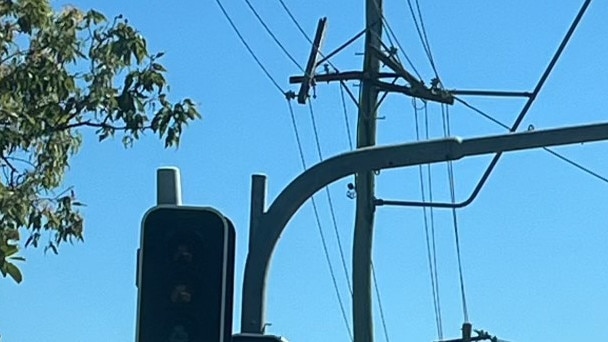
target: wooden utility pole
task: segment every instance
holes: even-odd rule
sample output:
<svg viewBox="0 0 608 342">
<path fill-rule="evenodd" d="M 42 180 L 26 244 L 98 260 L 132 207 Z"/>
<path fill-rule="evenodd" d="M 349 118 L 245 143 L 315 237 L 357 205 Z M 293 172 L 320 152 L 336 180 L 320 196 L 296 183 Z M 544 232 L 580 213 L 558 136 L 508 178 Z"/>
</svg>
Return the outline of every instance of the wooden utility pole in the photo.
<svg viewBox="0 0 608 342">
<path fill-rule="evenodd" d="M 375 209 L 374 200 L 375 177 L 373 171 L 356 173 L 355 184 L 356 196 L 356 212 L 353 248 L 353 314 L 354 342 L 373 342 L 372 291 L 372 277 L 371 273 L 372 251 L 374 216 Z M 380 69 L 380 62 L 373 49 L 380 50 L 382 31 L 382 0 L 366 0 L 365 8 L 366 12 L 366 28 L 363 73 L 364 77 L 361 83 L 360 103 L 358 115 L 357 138 L 357 148 L 375 145 L 376 141 L 376 131 L 378 88 L 375 83 Z"/>
<path fill-rule="evenodd" d="M 381 49 L 382 21 L 382 0 L 366 0 L 366 29 L 329 54 L 321 55 L 320 48 L 326 26 L 325 18 L 320 19 L 304 75 L 290 77 L 290 84 L 302 84 L 299 93 L 284 94 L 290 99 L 297 98 L 299 103 L 305 103 L 310 96 L 309 91 L 318 82 L 340 81 L 355 103 L 356 98 L 345 85 L 345 81 L 359 80 L 362 86 L 359 101 L 357 148 L 375 146 L 378 99 L 378 91 L 391 92 L 438 103 L 454 104 L 454 95 L 478 95 L 524 97 L 529 99 L 508 134 L 470 139 L 451 138 L 390 146 L 361 149 L 330 158 L 312 167 L 297 177 L 280 194 L 266 210 L 266 176 L 257 175 L 253 177 L 249 249 L 247 257 L 243 284 L 241 329 L 243 340 L 264 335 L 267 281 L 271 258 L 276 245 L 289 220 L 313 194 L 337 180 L 354 173 L 357 193 L 353 256 L 353 318 L 355 342 L 373 342 L 371 266 L 374 216 L 375 205 L 411 205 L 418 202 L 388 201 L 376 199 L 374 195 L 374 170 L 420 165 L 458 159 L 469 156 L 493 153 L 495 156 L 483 179 L 490 173 L 503 152 L 602 140 L 608 140 L 608 123 L 549 130 L 514 133 L 549 75 L 591 1 L 586 1 L 533 92 L 519 92 L 452 90 L 443 89 L 439 80 L 432 80 L 430 87 L 407 71 L 394 55 L 394 47 Z M 366 33 L 363 71 L 336 71 L 317 74 L 317 68 Z M 476 337 L 471 337 L 471 325 L 465 321 L 462 338 L 449 341 L 496 339 L 483 331 Z M 455 204 L 435 203 L 439 207 L 453 208 Z M 390 71 L 380 73 L 380 61 Z M 395 83 L 400 79 L 404 80 L 407 85 Z M 274 336 L 267 336 L 269 340 L 280 340 Z M 388 78 L 394 81 L 390 83 L 381 80 Z M 466 203 L 474 200 L 475 192 Z"/>
<path fill-rule="evenodd" d="M 306 103 L 311 87 L 317 82 L 358 80 L 362 83 L 358 104 L 357 149 L 372 146 L 376 144 L 376 126 L 379 91 L 401 93 L 409 96 L 443 103 L 452 104 L 454 100 L 451 94 L 434 86 L 430 88 L 426 87 L 423 81 L 416 78 L 404 68 L 395 56 L 383 46 L 381 39 L 382 35 L 382 0 L 365 0 L 366 29 L 338 48 L 321 59 L 320 47 L 326 25 L 324 18 L 319 21 L 315 38 L 304 75 L 290 77 L 290 83 L 300 83 L 301 87 L 297 95 L 293 94 L 299 103 Z M 355 173 L 356 207 L 353 250 L 353 321 L 355 342 L 373 342 L 372 293 L 372 276 L 371 272 L 374 216 L 376 201 L 374 194 L 375 181 L 373 169 Z M 364 61 L 362 71 L 356 71 L 315 73 L 315 69 L 331 57 L 358 38 L 365 32 Z M 380 62 L 387 66 L 391 72 L 380 72 Z M 403 79 L 409 85 L 395 84 L 396 79 Z M 392 84 L 381 80 L 386 78 L 394 78 Z M 354 101 L 354 95 L 349 92 Z"/>
</svg>

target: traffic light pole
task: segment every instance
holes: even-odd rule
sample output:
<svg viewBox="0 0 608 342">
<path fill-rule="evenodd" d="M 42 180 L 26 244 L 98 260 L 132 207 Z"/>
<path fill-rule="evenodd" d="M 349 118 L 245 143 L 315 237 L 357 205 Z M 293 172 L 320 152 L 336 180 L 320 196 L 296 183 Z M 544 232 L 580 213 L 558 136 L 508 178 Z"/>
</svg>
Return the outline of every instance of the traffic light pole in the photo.
<svg viewBox="0 0 608 342">
<path fill-rule="evenodd" d="M 428 141 L 387 146 L 363 148 L 333 157 L 313 166 L 295 178 L 278 196 L 266 211 L 266 176 L 254 174 L 251 198 L 251 206 L 249 248 L 245 266 L 245 271 L 242 292 L 241 333 L 263 334 L 265 322 L 266 286 L 271 258 L 275 247 L 288 222 L 301 206 L 316 192 L 337 180 L 353 174 L 378 170 L 457 160 L 464 157 L 586 142 L 608 140 L 608 123 L 497 135 L 479 138 L 463 139 L 455 137 Z"/>
<path fill-rule="evenodd" d="M 162 167 L 157 170 L 157 205 L 182 205 L 181 179 L 179 169 L 175 167 Z"/>
<path fill-rule="evenodd" d="M 203 341 L 226 342 L 232 341 L 235 241 L 235 228 L 231 221 L 218 211 L 209 207 L 181 206 L 181 183 L 179 169 L 171 167 L 157 169 L 157 205 L 149 209 L 142 219 L 140 247 L 137 252 L 137 284 L 138 290 L 136 332 L 136 342 L 184 341 Z"/>
</svg>

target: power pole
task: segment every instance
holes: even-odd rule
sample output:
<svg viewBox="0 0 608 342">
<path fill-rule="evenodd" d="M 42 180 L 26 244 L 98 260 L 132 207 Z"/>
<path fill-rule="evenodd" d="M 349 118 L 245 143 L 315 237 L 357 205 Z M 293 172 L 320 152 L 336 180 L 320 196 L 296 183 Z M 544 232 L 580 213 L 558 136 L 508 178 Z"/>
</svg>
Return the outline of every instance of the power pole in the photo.
<svg viewBox="0 0 608 342">
<path fill-rule="evenodd" d="M 397 48 L 384 46 L 381 41 L 382 31 L 382 0 L 366 0 L 366 28 L 335 50 L 325 55 L 320 52 L 327 19 L 320 19 L 304 75 L 290 77 L 290 84 L 302 84 L 298 95 L 292 92 L 285 95 L 303 104 L 310 98 L 309 90 L 317 83 L 339 81 L 351 98 L 358 106 L 357 150 L 330 158 L 312 167 L 294 179 L 266 210 L 266 176 L 253 175 L 249 249 L 245 266 L 242 301 L 241 332 L 248 336 L 264 336 L 267 281 L 271 258 L 275 247 L 290 218 L 316 192 L 338 179 L 355 174 L 355 189 L 357 194 L 353 254 L 353 318 L 355 342 L 373 342 L 373 335 L 371 269 L 374 215 L 375 205 L 418 205 L 418 202 L 389 201 L 376 199 L 374 195 L 374 171 L 378 170 L 455 160 L 468 156 L 495 153 L 495 157 L 478 186 L 481 187 L 503 152 L 592 141 L 608 140 L 608 123 L 549 130 L 514 133 L 517 129 L 565 47 L 590 2 L 586 1 L 533 92 L 491 91 L 444 89 L 438 79 L 432 79 L 430 87 L 407 71 L 395 56 Z M 446 104 L 454 104 L 454 95 L 479 95 L 529 98 L 522 110 L 509 134 L 469 139 L 449 138 L 424 142 L 360 149 L 376 144 L 376 124 L 379 92 L 398 93 L 418 99 Z M 365 33 L 364 65 L 362 71 L 330 71 L 327 65 L 324 73 L 316 73 L 317 68 L 330 60 L 333 56 L 358 39 Z M 362 88 L 358 101 L 345 84 L 351 80 L 360 80 Z M 466 202 L 453 204 L 434 203 L 436 207 L 457 208 L 468 205 L 478 193 L 478 188 Z M 390 71 L 380 72 L 380 62 Z M 396 83 L 401 79 L 408 84 Z M 463 338 L 470 336 L 468 329 Z M 382 79 L 394 79 L 389 83 Z"/>
<path fill-rule="evenodd" d="M 426 87 L 423 81 L 418 79 L 408 72 L 395 57 L 393 47 L 387 48 L 382 42 L 382 0 L 366 0 L 365 6 L 366 16 L 366 29 L 332 52 L 324 56 L 319 52 L 326 24 L 325 17 L 319 21 L 310 56 L 303 76 L 292 76 L 289 83 L 301 83 L 297 98 L 299 103 L 306 103 L 310 88 L 317 82 L 341 81 L 343 86 L 347 80 L 360 80 L 361 88 L 358 104 L 357 149 L 376 145 L 376 131 L 377 109 L 379 105 L 378 96 L 379 91 L 400 93 L 413 97 L 449 104 L 454 102 L 451 94 L 434 86 L 430 88 Z M 356 209 L 353 249 L 353 321 L 355 342 L 373 342 L 372 293 L 372 276 L 371 272 L 374 216 L 376 201 L 374 194 L 375 181 L 374 169 L 355 173 Z M 363 34 L 365 38 L 363 71 L 329 72 L 327 66 L 324 74 L 316 74 L 314 70 Z M 409 85 L 395 84 L 381 81 L 385 78 L 404 79 Z M 380 72 L 380 62 L 392 70 L 388 72 Z M 346 88 L 353 100 L 357 102 L 352 93 Z M 296 97 L 295 93 L 291 96 Z"/>
<path fill-rule="evenodd" d="M 373 342 L 372 292 L 371 273 L 374 215 L 375 211 L 374 199 L 375 176 L 373 171 L 356 173 L 355 179 L 356 201 L 356 211 L 353 246 L 353 325 L 355 342 Z M 382 0 L 366 0 L 365 8 L 366 14 L 366 28 L 364 54 L 363 73 L 366 77 L 362 80 L 358 115 L 357 136 L 357 148 L 375 145 L 376 141 L 376 131 L 378 88 L 375 83 L 380 69 L 380 62 L 374 49 L 380 50 L 382 31 Z"/>
</svg>

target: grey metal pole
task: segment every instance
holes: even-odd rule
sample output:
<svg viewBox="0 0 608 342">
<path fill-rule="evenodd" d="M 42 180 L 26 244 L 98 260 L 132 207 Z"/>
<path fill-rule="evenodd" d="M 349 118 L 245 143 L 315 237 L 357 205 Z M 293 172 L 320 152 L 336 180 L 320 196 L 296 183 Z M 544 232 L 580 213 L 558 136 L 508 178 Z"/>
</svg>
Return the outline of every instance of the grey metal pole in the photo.
<svg viewBox="0 0 608 342">
<path fill-rule="evenodd" d="M 497 135 L 479 138 L 463 139 L 455 137 L 422 142 L 363 148 L 333 157 L 313 166 L 298 176 L 279 194 L 266 211 L 260 213 L 266 186 L 266 179 L 262 176 L 254 176 L 252 196 L 252 226 L 243 282 L 241 328 L 242 333 L 262 333 L 265 314 L 266 285 L 272 255 L 275 247 L 288 222 L 301 206 L 314 194 L 326 186 L 342 178 L 357 173 L 455 160 L 470 156 L 595 141 L 608 140 L 608 123 Z"/>
<path fill-rule="evenodd" d="M 182 205 L 182 198 L 181 185 L 180 170 L 176 167 L 162 167 L 157 169 L 157 205 L 167 204 L 178 205 Z"/>
</svg>

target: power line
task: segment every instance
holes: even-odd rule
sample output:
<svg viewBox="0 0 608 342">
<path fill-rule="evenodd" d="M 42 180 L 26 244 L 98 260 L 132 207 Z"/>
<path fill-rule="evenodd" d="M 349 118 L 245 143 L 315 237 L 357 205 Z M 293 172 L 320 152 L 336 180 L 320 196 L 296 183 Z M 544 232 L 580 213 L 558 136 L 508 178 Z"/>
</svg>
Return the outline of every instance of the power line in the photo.
<svg viewBox="0 0 608 342">
<path fill-rule="evenodd" d="M 382 302 L 380 290 L 376 275 L 375 268 L 373 262 L 371 262 L 370 267 L 371 267 L 374 286 L 374 290 L 378 303 L 378 307 L 380 314 L 381 322 L 386 341 L 389 342 L 390 341 L 388 331 L 384 310 Z M 346 129 L 346 133 L 350 151 L 353 151 L 354 147 L 350 132 L 350 127 L 346 105 L 344 93 L 344 89 L 345 85 L 341 83 L 340 91 L 341 101 L 343 110 Z"/>
<path fill-rule="evenodd" d="M 280 3 L 293 23 L 295 24 L 298 29 L 305 38 L 311 45 L 311 47 L 314 43 L 310 37 L 302 27 L 298 20 L 295 17 L 284 2 L 283 0 L 279 0 Z M 336 72 L 339 72 L 337 68 L 331 61 L 327 60 L 328 64 L 333 67 Z M 319 49 L 318 54 L 324 58 L 326 58 L 326 57 Z M 310 75 L 313 76 L 315 75 Z"/>
<path fill-rule="evenodd" d="M 268 26 L 255 9 L 249 0 L 245 0 L 246 4 L 263 27 L 270 36 L 283 52 L 301 71 L 304 71 L 303 67 L 299 64 L 295 58 L 291 55 Z"/>
<path fill-rule="evenodd" d="M 306 32 L 299 23 L 298 21 L 286 5 L 283 0 L 279 0 L 280 3 L 291 19 L 294 24 L 296 25 L 299 30 L 312 46 L 313 42 Z"/>
<path fill-rule="evenodd" d="M 230 25 L 242 43 L 258 65 L 262 70 L 267 77 L 279 91 L 283 94 L 285 94 L 285 92 L 278 83 L 272 76 L 253 51 L 242 35 L 237 27 L 221 3 L 220 0 L 216 0 L 216 2 L 220 8 L 224 16 L 228 21 Z"/>
<path fill-rule="evenodd" d="M 606 183 L 608 183 L 608 178 L 605 177 L 576 162 L 560 154 L 549 148 L 544 147 L 543 149 L 558 158 L 574 166 L 584 172 Z"/>
<path fill-rule="evenodd" d="M 542 149 L 565 162 L 573 166 L 581 171 L 606 183 L 608 183 L 608 178 L 603 176 L 587 167 L 559 153 L 552 149 L 547 147 L 543 147 Z M 507 129 L 511 129 L 507 125 L 498 120 L 489 114 L 472 105 L 465 101 L 457 97 L 455 97 L 456 100 L 472 110 L 478 114 L 500 126 Z"/>
<path fill-rule="evenodd" d="M 325 191 L 327 198 L 329 208 L 334 230 L 336 237 L 340 256 L 343 268 L 347 282 L 350 294 L 353 295 L 352 287 L 343 248 L 338 228 L 332 197 L 328 186 L 326 186 Z M 323 161 L 323 157 L 321 147 L 315 116 L 312 104 L 312 101 L 308 101 L 309 108 L 315 141 L 319 159 L 321 161 Z"/>
<path fill-rule="evenodd" d="M 319 231 L 321 235 L 324 250 L 329 267 L 334 287 L 340 306 L 343 318 L 347 328 L 350 339 L 354 340 L 353 336 L 340 294 L 332 264 L 330 259 L 326 241 L 322 230 L 318 212 L 315 202 L 313 202 L 313 207 Z M 337 241 L 342 264 L 351 297 L 353 293 L 345 257 L 337 224 L 333 202 L 329 189 L 326 185 L 325 189 L 335 234 Z M 323 160 L 318 131 L 311 101 L 308 101 L 317 149 L 320 160 Z M 312 41 L 289 9 L 286 5 L 283 0 L 279 0 L 282 6 L 299 30 L 312 46 Z M 290 112 L 295 131 L 297 132 L 297 127 L 292 107 L 290 101 Z M 297 134 L 298 146 L 303 162 L 304 160 L 302 146 Z M 336 70 L 338 69 L 329 61 L 327 62 Z M 306 169 L 304 161 L 302 166 Z"/>
<path fill-rule="evenodd" d="M 463 100 L 458 97 L 454 96 L 455 100 L 461 103 L 478 114 L 498 125 L 508 130 L 510 130 L 509 126 L 496 119 L 492 116 L 488 114 L 473 106 L 464 100 Z"/>
<path fill-rule="evenodd" d="M 456 208 L 452 207 L 451 211 L 454 230 L 457 258 L 459 276 L 461 297 L 464 322 L 469 322 L 468 310 L 466 298 L 464 279 L 460 245 L 460 241 Z M 450 196 L 452 204 L 454 204 L 456 200 L 455 195 L 455 187 L 453 167 L 452 161 L 446 162 L 448 174 L 450 191 Z M 450 124 L 447 105 L 442 104 L 442 112 L 444 135 L 446 137 L 451 135 L 450 128 Z"/>
<path fill-rule="evenodd" d="M 436 305 L 438 325 L 438 335 L 439 339 L 443 339 L 442 317 L 439 284 L 437 261 L 436 234 L 435 236 L 435 221 L 434 216 L 435 208 L 431 207 L 429 209 L 430 216 L 432 249 L 433 267 L 433 272 L 435 287 Z M 433 203 L 433 187 L 431 165 L 426 164 L 429 189 L 429 201 Z M 430 139 L 429 122 L 428 107 L 425 102 L 425 136 L 428 141 Z"/>
<path fill-rule="evenodd" d="M 408 6 L 418 34 L 420 40 L 426 55 L 434 72 L 436 78 L 439 79 L 438 73 L 435 64 L 430 47 L 427 34 L 418 0 L 415 2 L 418 14 L 418 18 L 416 17 L 411 0 L 407 0 Z"/>
<path fill-rule="evenodd" d="M 388 342 L 390 341 L 384 311 L 381 299 L 380 291 L 376 275 L 375 268 L 372 261 L 371 266 L 372 271 L 372 275 L 374 286 L 375 293 L 378 301 L 378 306 L 380 314 L 382 327 L 383 327 L 383 332 L 385 336 L 385 340 Z"/>
<path fill-rule="evenodd" d="M 392 36 L 400 51 L 403 55 L 408 63 L 408 64 L 412 69 L 419 79 L 423 79 L 421 75 L 415 67 L 412 61 L 407 54 L 404 49 L 400 42 L 397 38 L 394 32 L 385 17 L 383 15 L 382 19 L 385 27 L 391 36 Z"/>
<path fill-rule="evenodd" d="M 340 93 L 342 106 L 344 117 L 346 132 L 347 137 L 349 146 L 349 150 L 352 151 L 354 147 L 353 141 L 351 135 L 351 130 L 347 111 L 343 85 L 341 83 L 340 88 Z"/>
<path fill-rule="evenodd" d="M 318 210 L 314 196 L 312 196 L 311 199 L 314 214 L 321 240 L 325 258 L 329 268 L 330 274 L 334 288 L 339 304 L 342 316 L 351 341 L 355 340 L 354 339 L 343 302 L 340 293 L 337 281 L 330 257 L 326 239 L 322 228 Z M 302 145 L 297 125 L 293 108 L 291 101 L 288 101 L 289 109 L 297 145 L 303 169 L 306 170 L 307 168 Z"/>
<path fill-rule="evenodd" d="M 435 320 L 438 337 L 441 341 L 443 337 L 441 311 L 439 296 L 439 289 L 437 271 L 437 266 L 434 221 L 434 211 L 432 207 L 430 209 L 430 218 L 428 212 L 427 207 L 422 207 L 425 232 L 425 238 L 427 250 L 427 258 L 431 283 Z M 414 112 L 416 134 L 416 138 L 419 142 L 421 138 L 419 123 L 419 109 L 416 105 L 415 99 L 411 99 Z M 426 202 L 426 190 L 424 184 L 423 165 L 418 165 L 422 202 Z M 427 164 L 427 174 L 429 186 L 429 201 L 433 203 L 432 179 L 431 166 Z M 427 141 L 429 138 L 429 123 L 426 102 L 423 102 L 425 111 L 425 134 Z M 430 224 L 431 229 L 428 228 Z"/>
</svg>

